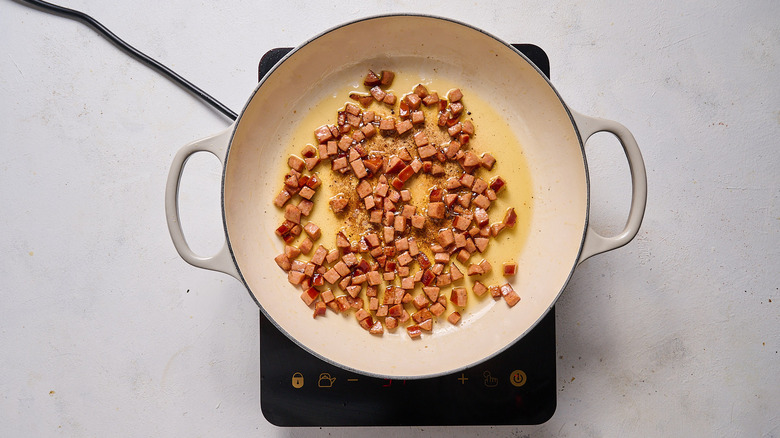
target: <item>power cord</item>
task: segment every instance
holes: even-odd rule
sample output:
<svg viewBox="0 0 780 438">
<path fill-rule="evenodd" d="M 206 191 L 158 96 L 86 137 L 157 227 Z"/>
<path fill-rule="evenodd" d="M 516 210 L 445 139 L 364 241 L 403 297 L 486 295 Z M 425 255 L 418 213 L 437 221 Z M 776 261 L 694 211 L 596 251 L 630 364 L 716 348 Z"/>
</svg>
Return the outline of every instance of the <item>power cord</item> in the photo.
<svg viewBox="0 0 780 438">
<path fill-rule="evenodd" d="M 99 22 L 90 16 L 82 12 L 39 0 L 15 0 L 38 8 L 51 13 L 82 22 L 105 37 L 123 51 L 132 57 L 162 74 L 189 91 L 219 111 L 232 120 L 237 119 L 237 114 L 220 102 L 164 65 L 138 50 L 121 39 Z"/>
</svg>

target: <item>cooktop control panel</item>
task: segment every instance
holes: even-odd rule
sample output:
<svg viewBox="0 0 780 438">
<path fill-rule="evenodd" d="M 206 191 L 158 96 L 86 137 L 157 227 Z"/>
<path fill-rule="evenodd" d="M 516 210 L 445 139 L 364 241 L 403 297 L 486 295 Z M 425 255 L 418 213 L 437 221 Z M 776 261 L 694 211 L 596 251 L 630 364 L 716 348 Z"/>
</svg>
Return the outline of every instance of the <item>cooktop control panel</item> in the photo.
<svg viewBox="0 0 780 438">
<path fill-rule="evenodd" d="M 268 421 L 278 426 L 380 426 L 403 425 L 512 425 L 543 423 L 551 417 L 556 408 L 555 318 L 553 308 L 531 332 L 506 350 L 482 363 L 460 372 L 434 378 L 410 380 L 395 380 L 372 377 L 348 371 L 326 362 L 299 347 L 282 333 L 260 312 L 260 391 L 262 412 Z M 526 44 L 513 45 L 528 57 L 549 78 L 549 63 L 546 54 L 537 46 Z M 292 49 L 286 47 L 270 50 L 262 57 L 259 68 L 260 79 Z"/>
</svg>

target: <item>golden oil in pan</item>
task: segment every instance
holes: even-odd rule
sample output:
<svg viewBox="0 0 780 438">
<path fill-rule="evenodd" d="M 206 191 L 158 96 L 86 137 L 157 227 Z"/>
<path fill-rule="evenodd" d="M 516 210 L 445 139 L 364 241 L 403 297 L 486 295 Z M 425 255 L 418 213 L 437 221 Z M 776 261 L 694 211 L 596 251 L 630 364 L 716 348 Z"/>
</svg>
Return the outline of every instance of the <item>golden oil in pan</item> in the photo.
<svg viewBox="0 0 780 438">
<path fill-rule="evenodd" d="M 405 75 L 403 71 L 395 70 L 396 76 L 391 86 L 385 89 L 398 97 L 394 107 L 373 102 L 368 109 L 382 116 L 398 116 L 398 102 L 420 82 L 442 98 L 446 98 L 447 91 L 453 88 L 462 88 L 464 109 L 460 120 L 472 120 L 476 130 L 467 148 L 478 155 L 487 152 L 496 157 L 496 164 L 491 171 L 481 168 L 473 174 L 487 181 L 499 175 L 508 182 L 488 211 L 491 223 L 501 222 L 508 207 L 514 207 L 518 215 L 518 222 L 514 229 L 504 229 L 497 237 L 492 238 L 485 253 L 474 253 L 468 263 L 479 263 L 484 257 L 493 267 L 489 274 L 472 277 L 466 275 L 468 266 L 452 259 L 466 278 L 443 288 L 441 292 L 448 297 L 452 287 L 466 287 L 469 291 L 469 305 L 464 309 L 458 309 L 448 302 L 447 312 L 438 319 L 440 324 L 453 309 L 464 315 L 492 300 L 487 293 L 478 299 L 471 291 L 473 283 L 478 280 L 486 286 L 502 284 L 508 280 L 502 276 L 504 262 L 515 262 L 523 248 L 529 232 L 533 203 L 531 176 L 522 148 L 505 119 L 492 108 L 490 103 L 470 90 L 445 79 L 421 80 L 419 75 Z M 350 172 L 347 178 L 330 170 L 330 163 L 324 160 L 314 170 L 324 182 L 312 199 L 314 206 L 311 213 L 305 220 L 313 222 L 321 228 L 322 236 L 313 247 L 322 245 L 329 249 L 335 248 L 335 235 L 341 230 L 353 241 L 359 240 L 361 234 L 371 229 L 364 208 L 354 209 L 337 216 L 329 209 L 328 200 L 339 192 L 358 198 L 354 191 L 358 181 Z M 307 108 L 305 115 L 300 113 L 298 125 L 291 131 L 283 157 L 293 154 L 300 156 L 301 150 L 308 144 L 317 145 L 313 130 L 324 124 L 336 124 L 337 114 L 347 102 L 356 103 L 348 97 L 350 92 L 367 92 L 361 78 Z M 445 168 L 447 174 L 442 178 L 420 173 L 410 179 L 404 187 L 412 192 L 411 204 L 416 206 L 418 213 L 424 214 L 430 188 L 437 184 L 441 185 L 450 176 L 459 175 L 462 171 L 458 163 L 448 162 Z M 384 138 L 379 132 L 365 143 L 368 153 L 389 148 L 384 143 L 392 143 L 398 147 L 406 146 L 414 157 L 416 148 L 411 134 Z M 430 143 L 438 145 L 449 141 L 449 135 L 436 125 L 438 105 L 422 106 L 426 118 L 425 129 Z M 431 252 L 425 243 L 436 239 L 434 235 L 411 234 L 418 242 L 418 247 L 433 260 Z M 289 169 L 285 159 L 281 160 L 277 178 L 278 190 L 282 188 L 284 175 Z M 277 208 L 279 223 L 283 222 L 283 211 Z M 422 292 L 418 283 L 413 295 Z M 381 226 L 375 229 L 381 237 Z M 420 129 L 417 125 L 411 133 Z M 412 274 L 417 264 L 413 263 Z"/>
</svg>

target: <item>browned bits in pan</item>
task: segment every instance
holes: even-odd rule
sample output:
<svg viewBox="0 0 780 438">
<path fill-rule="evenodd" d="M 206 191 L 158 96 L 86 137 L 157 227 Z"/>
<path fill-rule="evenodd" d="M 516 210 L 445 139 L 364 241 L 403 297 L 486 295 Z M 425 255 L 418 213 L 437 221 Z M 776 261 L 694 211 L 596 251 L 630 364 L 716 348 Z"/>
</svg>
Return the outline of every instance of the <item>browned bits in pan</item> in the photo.
<svg viewBox="0 0 780 438">
<path fill-rule="evenodd" d="M 433 330 L 440 317 L 457 326 L 468 304 L 469 296 L 503 298 L 511 308 L 521 300 L 510 284 L 488 286 L 482 283 L 493 267 L 485 258 L 477 262 L 474 253 L 485 253 L 493 239 L 506 228 L 514 228 L 518 219 L 514 208 L 509 208 L 500 222 L 490 223 L 490 205 L 506 190 L 507 182 L 500 176 L 487 174 L 496 166 L 496 159 L 489 152 L 479 153 L 472 146 L 476 131 L 459 88 L 450 89 L 444 98 L 424 84 L 416 84 L 410 92 L 399 94 L 390 89 L 396 75 L 389 70 L 369 71 L 363 79 L 365 90 L 349 92 L 349 101 L 335 115 L 335 124 L 323 124 L 313 130 L 313 144 L 305 144 L 298 155 L 287 156 L 288 170 L 273 201 L 285 217 L 275 233 L 285 242 L 284 252 L 274 257 L 275 263 L 287 274 L 289 283 L 302 288 L 301 300 L 313 309 L 313 318 L 328 316 L 327 312 L 354 312 L 356 322 L 375 337 L 404 326 L 409 338 L 416 339 Z M 315 204 L 324 200 L 345 226 L 337 231 L 335 249 L 316 243 L 326 231 L 307 219 Z M 414 197 L 422 174 L 425 181 L 433 181 L 422 204 Z M 341 182 L 330 199 L 318 193 L 324 183 Z M 501 265 L 504 277 L 517 274 L 517 264 L 508 262 Z"/>
</svg>

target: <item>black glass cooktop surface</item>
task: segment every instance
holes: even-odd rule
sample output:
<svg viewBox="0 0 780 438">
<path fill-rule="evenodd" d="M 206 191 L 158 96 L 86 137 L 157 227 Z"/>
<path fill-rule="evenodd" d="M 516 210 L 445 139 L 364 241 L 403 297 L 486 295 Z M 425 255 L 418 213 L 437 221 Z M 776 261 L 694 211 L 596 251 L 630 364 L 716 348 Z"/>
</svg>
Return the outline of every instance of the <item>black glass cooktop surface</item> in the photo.
<svg viewBox="0 0 780 438">
<path fill-rule="evenodd" d="M 260 313 L 260 391 L 262 412 L 268 421 L 278 426 L 381 426 L 406 425 L 519 425 L 544 423 L 552 416 L 556 408 L 555 318 L 553 308 L 541 322 L 522 339 L 500 354 L 465 371 L 439 377 L 419 380 L 389 380 L 372 377 L 348 371 L 321 360 L 297 346 Z M 516 48 L 524 54 L 549 78 L 549 64 L 547 56 L 541 48 L 528 44 L 515 44 Z M 291 48 L 276 48 L 265 54 L 259 63 L 259 78 L 263 77 Z"/>
</svg>

